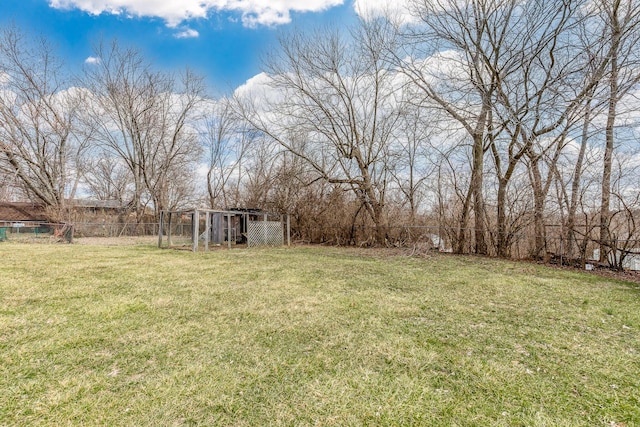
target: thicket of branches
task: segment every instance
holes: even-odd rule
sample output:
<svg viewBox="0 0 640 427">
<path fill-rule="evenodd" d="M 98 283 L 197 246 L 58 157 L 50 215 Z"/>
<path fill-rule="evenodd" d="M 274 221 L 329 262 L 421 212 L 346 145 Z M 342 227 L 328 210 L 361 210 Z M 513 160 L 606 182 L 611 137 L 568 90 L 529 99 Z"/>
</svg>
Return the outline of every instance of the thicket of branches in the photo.
<svg viewBox="0 0 640 427">
<path fill-rule="evenodd" d="M 550 241 L 561 241 L 563 256 L 585 260 L 588 245 L 599 245 L 601 259 L 621 267 L 624 256 L 637 246 L 639 205 L 638 150 L 640 75 L 640 3 L 633 0 L 524 1 L 514 0 L 414 0 L 410 2 L 412 21 L 396 19 L 393 15 L 367 17 L 350 28 L 330 28 L 282 33 L 279 48 L 266 56 L 263 72 L 222 100 L 208 97 L 201 78 L 187 71 L 181 74 L 158 73 L 136 50 L 114 44 L 96 46 L 97 64 L 88 65 L 82 76 L 71 78 L 63 73 L 46 41 L 27 40 L 16 27 L 5 29 L 0 40 L 0 176 L 3 198 L 23 197 L 46 204 L 63 217 L 68 200 L 78 196 L 120 201 L 140 221 L 146 212 L 196 205 L 218 208 L 242 206 L 292 214 L 294 231 L 301 240 L 347 244 L 402 244 L 422 235 L 457 252 L 542 258 L 552 251 Z"/>
</svg>

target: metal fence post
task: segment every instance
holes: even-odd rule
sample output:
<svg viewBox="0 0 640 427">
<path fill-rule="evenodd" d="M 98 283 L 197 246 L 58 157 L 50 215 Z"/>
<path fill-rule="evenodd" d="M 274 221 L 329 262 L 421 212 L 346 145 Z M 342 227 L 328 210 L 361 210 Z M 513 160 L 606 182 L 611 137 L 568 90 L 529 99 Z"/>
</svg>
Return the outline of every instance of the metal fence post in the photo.
<svg viewBox="0 0 640 427">
<path fill-rule="evenodd" d="M 199 213 L 197 209 L 196 209 L 193 214 L 192 219 L 193 217 L 193 234 L 192 238 L 193 240 L 192 245 L 192 249 L 193 253 L 198 251 L 199 239 Z"/>
<path fill-rule="evenodd" d="M 158 248 L 161 248 L 162 246 L 162 232 L 164 217 L 164 211 L 162 211 L 160 212 L 159 223 L 158 242 Z"/>
<path fill-rule="evenodd" d="M 204 251 L 207 252 L 209 251 L 209 243 L 210 231 L 211 227 L 210 214 L 209 212 L 205 212 L 205 218 L 206 216 L 205 224 L 205 228 L 204 247 Z"/>
<path fill-rule="evenodd" d="M 232 228 L 231 219 L 231 214 L 227 214 L 227 220 L 228 228 L 227 235 L 228 245 L 228 249 L 231 249 L 231 237 L 232 239 L 231 232 Z"/>
</svg>

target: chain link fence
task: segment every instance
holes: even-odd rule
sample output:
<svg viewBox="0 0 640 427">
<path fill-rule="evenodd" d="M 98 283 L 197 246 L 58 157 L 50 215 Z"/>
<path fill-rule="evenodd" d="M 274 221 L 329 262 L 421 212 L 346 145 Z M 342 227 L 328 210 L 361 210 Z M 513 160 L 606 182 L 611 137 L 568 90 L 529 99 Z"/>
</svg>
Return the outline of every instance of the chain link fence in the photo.
<svg viewBox="0 0 640 427">
<path fill-rule="evenodd" d="M 507 257 L 514 259 L 536 259 L 549 263 L 586 268 L 611 267 L 636 271 L 640 269 L 640 239 L 612 239 L 605 241 L 599 239 L 597 227 L 585 232 L 576 233 L 570 241 L 565 230 L 561 226 L 550 225 L 543 236 L 536 236 L 531 229 L 509 234 Z M 475 253 L 474 228 L 461 229 L 457 227 L 437 225 L 399 225 L 386 227 L 384 231 L 385 239 L 384 245 L 390 247 L 404 247 L 416 251 L 434 251 L 468 254 Z M 291 225 L 291 235 L 294 242 L 303 243 L 367 247 L 381 244 L 376 240 L 379 230 L 372 226 L 331 227 L 316 225 L 297 226 L 294 221 Z M 79 237 L 125 237 L 158 236 L 159 224 L 154 222 L 133 223 L 82 222 L 74 224 L 74 236 Z M 283 222 L 279 221 L 248 221 L 247 244 L 251 248 L 259 245 L 280 246 L 284 244 Z M 176 221 L 172 226 L 171 233 L 175 241 L 184 240 L 185 244 L 192 239 L 192 223 Z M 487 255 L 496 256 L 498 235 L 494 230 L 484 230 L 487 244 Z M 10 239 L 18 235 L 19 231 L 0 228 L 0 239 Z"/>
<path fill-rule="evenodd" d="M 570 240 L 564 228 L 553 225 L 547 227 L 546 234 L 539 237 L 529 229 L 510 233 L 504 241 L 508 242 L 504 251 L 506 258 L 517 259 L 533 259 L 553 264 L 585 268 L 609 267 L 635 271 L 640 270 L 640 239 L 626 238 L 600 239 L 597 227 L 581 233 L 575 232 Z M 414 251 L 430 251 L 451 252 L 463 254 L 473 254 L 477 252 L 475 237 L 476 228 L 463 228 L 438 225 L 399 225 L 384 227 L 385 246 L 410 248 Z M 316 243 L 355 246 L 372 246 L 382 244 L 375 239 L 381 232 L 374 227 L 368 226 L 334 227 L 311 227 L 307 226 L 303 233 L 293 228 L 293 239 L 307 243 Z M 484 229 L 487 256 L 498 256 L 498 232 Z"/>
<path fill-rule="evenodd" d="M 72 243 L 74 236 L 74 229 L 73 225 L 62 223 L 54 223 L 39 221 L 32 221 L 10 222 L 0 221 L 0 242 L 8 241 L 25 242 L 56 243 Z"/>
<path fill-rule="evenodd" d="M 158 223 L 153 222 L 137 223 L 118 223 L 96 222 L 74 222 L 75 232 L 77 237 L 131 237 L 150 236 L 157 235 L 158 231 Z M 185 231 L 188 226 L 184 225 Z"/>
</svg>

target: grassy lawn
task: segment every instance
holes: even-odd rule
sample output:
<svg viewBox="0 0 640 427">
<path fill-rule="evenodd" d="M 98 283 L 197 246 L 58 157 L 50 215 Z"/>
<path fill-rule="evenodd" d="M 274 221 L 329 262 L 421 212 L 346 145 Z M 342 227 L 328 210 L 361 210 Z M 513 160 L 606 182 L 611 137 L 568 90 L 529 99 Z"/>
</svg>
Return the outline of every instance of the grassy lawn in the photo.
<svg viewBox="0 0 640 427">
<path fill-rule="evenodd" d="M 640 425 L 640 290 L 632 284 L 526 264 L 471 257 L 433 256 L 428 258 L 386 257 L 343 249 L 310 248 L 221 251 L 195 254 L 140 246 L 122 247 L 1 243 L 0 248 L 0 425 L 102 425 L 107 426 L 260 425 L 625 426 Z"/>
</svg>

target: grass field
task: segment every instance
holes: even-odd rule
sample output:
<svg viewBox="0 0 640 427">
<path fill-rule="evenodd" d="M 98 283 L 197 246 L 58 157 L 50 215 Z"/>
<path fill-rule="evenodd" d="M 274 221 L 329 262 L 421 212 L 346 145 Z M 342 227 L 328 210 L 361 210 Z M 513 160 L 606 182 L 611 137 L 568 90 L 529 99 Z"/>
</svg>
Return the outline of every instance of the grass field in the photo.
<svg viewBox="0 0 640 427">
<path fill-rule="evenodd" d="M 258 425 L 625 426 L 640 425 L 640 291 L 636 285 L 528 264 L 471 257 L 437 256 L 418 258 L 333 248 L 309 248 L 221 251 L 197 254 L 159 249 L 148 246 L 33 245 L 0 243 L 0 425 L 98 425 L 107 426 Z"/>
</svg>

